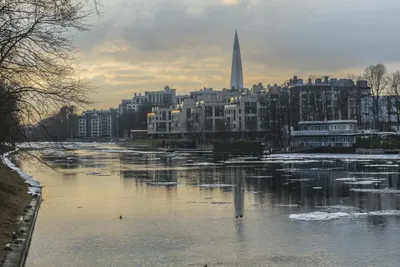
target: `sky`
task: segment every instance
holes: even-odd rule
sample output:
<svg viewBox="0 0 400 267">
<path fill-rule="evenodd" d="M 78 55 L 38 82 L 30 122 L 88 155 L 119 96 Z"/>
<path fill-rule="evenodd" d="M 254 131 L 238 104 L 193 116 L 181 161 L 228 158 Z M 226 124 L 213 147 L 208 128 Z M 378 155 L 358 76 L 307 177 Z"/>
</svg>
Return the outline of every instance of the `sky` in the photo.
<svg viewBox="0 0 400 267">
<path fill-rule="evenodd" d="M 306 79 L 311 75 L 315 77 L 326 76 L 345 78 L 350 74 L 359 75 L 370 64 L 385 63 L 390 71 L 400 70 L 400 36 L 397 29 L 400 24 L 400 2 L 396 0 L 134 0 L 100 0 L 102 15 L 90 17 L 88 21 L 95 26 L 91 30 L 77 35 L 75 44 L 79 49 L 77 64 L 81 70 L 81 75 L 87 78 L 96 89 L 96 93 L 91 96 L 96 103 L 95 108 L 117 107 L 121 100 L 132 98 L 133 94 L 151 90 L 160 90 L 167 85 L 177 89 L 177 94 L 183 94 L 210 86 L 216 90 L 229 87 L 234 33 L 237 28 L 241 49 L 245 88 L 261 82 L 265 85 L 274 83 L 281 84 L 295 74 Z"/>
</svg>

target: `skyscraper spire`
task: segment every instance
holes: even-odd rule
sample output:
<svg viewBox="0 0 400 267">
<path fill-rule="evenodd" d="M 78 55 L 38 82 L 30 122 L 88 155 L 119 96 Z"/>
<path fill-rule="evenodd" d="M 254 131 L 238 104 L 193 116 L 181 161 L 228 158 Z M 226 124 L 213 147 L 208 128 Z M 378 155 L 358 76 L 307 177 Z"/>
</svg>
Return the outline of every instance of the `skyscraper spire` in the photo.
<svg viewBox="0 0 400 267">
<path fill-rule="evenodd" d="M 240 47 L 237 32 L 237 30 L 235 30 L 234 44 L 233 47 L 232 67 L 231 72 L 231 79 L 230 88 L 232 89 L 236 89 L 243 88 L 243 78 L 242 63 L 241 58 Z"/>
</svg>

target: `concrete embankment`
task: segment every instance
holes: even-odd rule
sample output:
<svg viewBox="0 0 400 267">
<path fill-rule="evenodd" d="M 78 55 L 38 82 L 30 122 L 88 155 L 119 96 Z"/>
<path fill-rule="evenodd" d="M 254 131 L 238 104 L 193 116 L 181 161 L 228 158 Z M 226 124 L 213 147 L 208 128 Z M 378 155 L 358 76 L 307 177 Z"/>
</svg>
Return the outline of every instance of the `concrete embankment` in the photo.
<svg viewBox="0 0 400 267">
<path fill-rule="evenodd" d="M 37 196 L 31 200 L 30 204 L 26 208 L 26 212 L 22 218 L 21 222 L 16 232 L 16 235 L 11 244 L 10 249 L 6 255 L 3 265 L 3 267 L 20 267 L 24 266 L 25 262 L 28 252 L 37 216 L 41 201 L 41 196 Z"/>
</svg>

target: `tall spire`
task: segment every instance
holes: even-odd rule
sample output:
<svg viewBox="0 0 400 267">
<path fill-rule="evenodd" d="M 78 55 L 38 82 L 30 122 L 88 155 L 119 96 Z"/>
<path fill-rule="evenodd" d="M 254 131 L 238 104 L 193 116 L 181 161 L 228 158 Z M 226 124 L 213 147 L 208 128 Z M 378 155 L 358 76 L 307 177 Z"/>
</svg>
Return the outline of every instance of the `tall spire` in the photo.
<svg viewBox="0 0 400 267">
<path fill-rule="evenodd" d="M 231 79 L 230 88 L 232 89 L 236 89 L 243 88 L 243 76 L 242 65 L 240 49 L 239 41 L 237 31 L 236 29 L 235 31 L 234 43 L 233 48 L 232 64 L 231 75 Z"/>
</svg>

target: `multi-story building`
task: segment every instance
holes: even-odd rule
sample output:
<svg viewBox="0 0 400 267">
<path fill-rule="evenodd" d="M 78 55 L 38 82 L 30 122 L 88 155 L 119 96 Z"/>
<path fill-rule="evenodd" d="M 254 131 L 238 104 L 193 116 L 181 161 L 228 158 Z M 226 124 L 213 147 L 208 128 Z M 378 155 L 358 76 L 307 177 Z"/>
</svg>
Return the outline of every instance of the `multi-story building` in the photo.
<svg viewBox="0 0 400 267">
<path fill-rule="evenodd" d="M 357 128 L 357 120 L 332 120 L 330 121 L 305 121 L 299 122 L 299 130 L 292 132 L 294 146 L 311 147 L 353 147 L 356 142 L 356 136 L 358 135 Z"/>
<path fill-rule="evenodd" d="M 192 99 L 187 99 L 180 104 L 175 107 L 163 108 L 157 107 L 153 108 L 151 112 L 147 114 L 147 119 L 148 133 L 152 135 L 175 134 L 184 134 L 188 132 L 188 126 L 191 115 L 192 109 L 196 108 L 196 104 Z"/>
<path fill-rule="evenodd" d="M 355 84 L 351 79 L 340 79 L 324 77 L 324 80 L 320 79 L 315 79 L 314 84 L 310 78 L 306 83 L 294 76 L 289 83 L 289 89 L 291 90 L 292 106 L 292 124 L 297 130 L 299 121 L 314 121 L 337 120 L 357 120 L 360 127 L 362 123 L 362 109 L 363 103 L 370 95 L 370 89 L 367 85 L 367 81 L 359 81 Z"/>
<path fill-rule="evenodd" d="M 141 105 L 146 104 L 151 104 L 155 106 L 166 107 L 173 105 L 177 101 L 175 100 L 176 94 L 176 89 L 172 89 L 167 85 L 163 90 L 157 91 L 146 91 L 143 96 L 141 93 L 137 94 L 135 93 L 132 99 L 123 100 L 119 106 L 119 114 L 121 115 L 125 112 L 132 110 L 133 111 L 138 111 Z"/>
<path fill-rule="evenodd" d="M 111 137 L 115 136 L 115 132 L 113 130 L 113 118 L 112 111 L 106 110 L 92 110 L 83 112 L 81 116 L 78 121 L 78 132 L 80 138 L 90 138 L 107 137 Z"/>
<path fill-rule="evenodd" d="M 122 114 L 128 111 L 138 111 L 140 106 L 149 102 L 148 98 L 145 96 L 141 95 L 141 93 L 137 94 L 135 93 L 133 98 L 132 99 L 122 100 L 121 104 L 119 106 L 119 114 Z"/>
<path fill-rule="evenodd" d="M 260 104 L 259 97 L 255 95 L 247 95 L 240 97 L 232 97 L 229 104 L 224 106 L 224 111 L 227 128 L 227 130 L 234 132 L 254 132 L 261 131 L 261 121 L 260 110 L 261 106 Z"/>
<path fill-rule="evenodd" d="M 145 97 L 149 100 L 147 101 L 155 106 L 168 107 L 172 105 L 174 103 L 176 94 L 176 89 L 172 89 L 168 86 L 165 86 L 163 90 L 157 91 L 146 91 L 145 93 Z"/>
</svg>

